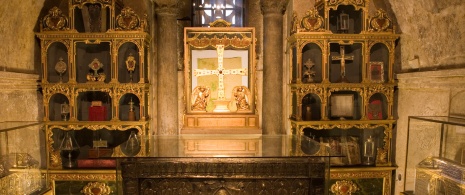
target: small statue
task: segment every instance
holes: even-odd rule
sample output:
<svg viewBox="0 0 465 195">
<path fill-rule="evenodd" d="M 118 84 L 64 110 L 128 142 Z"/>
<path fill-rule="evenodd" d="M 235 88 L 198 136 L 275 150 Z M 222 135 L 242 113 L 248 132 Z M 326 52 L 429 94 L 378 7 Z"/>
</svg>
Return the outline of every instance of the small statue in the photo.
<svg viewBox="0 0 465 195">
<path fill-rule="evenodd" d="M 249 110 L 249 102 L 248 93 L 249 95 L 247 88 L 244 86 L 238 86 L 240 87 L 236 87 L 233 94 L 236 101 L 237 110 Z"/>
<path fill-rule="evenodd" d="M 314 82 L 313 77 L 315 77 L 316 73 L 314 70 L 312 70 L 315 65 L 315 63 L 309 58 L 304 64 L 307 69 L 303 74 L 303 81 L 307 83 L 309 83 Z"/>
<path fill-rule="evenodd" d="M 294 12 L 293 15 L 292 23 L 291 34 L 296 33 L 297 33 L 298 29 L 300 25 L 299 22 L 300 22 L 299 20 L 296 12 Z"/>
<path fill-rule="evenodd" d="M 208 105 L 209 93 L 209 88 L 202 86 L 197 86 L 194 90 L 192 94 L 192 102 L 191 109 L 195 111 L 206 111 L 207 103 Z"/>
</svg>

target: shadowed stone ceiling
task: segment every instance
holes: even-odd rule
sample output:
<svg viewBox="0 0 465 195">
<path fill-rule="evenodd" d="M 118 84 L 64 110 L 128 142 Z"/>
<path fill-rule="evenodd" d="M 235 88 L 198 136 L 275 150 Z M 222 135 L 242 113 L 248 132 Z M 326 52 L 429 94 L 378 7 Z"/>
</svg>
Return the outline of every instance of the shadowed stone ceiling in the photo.
<svg viewBox="0 0 465 195">
<path fill-rule="evenodd" d="M 449 0 L 445 1 L 429 0 L 416 1 L 410 0 L 372 0 L 371 5 L 386 10 L 398 25 L 398 31 L 401 35 L 400 46 L 400 60 L 397 64 L 397 72 L 412 70 L 441 68 L 463 66 L 465 65 L 465 0 Z M 5 1 L 0 8 L 0 41 L 1 46 L 0 70 L 5 70 L 21 72 L 38 72 L 40 66 L 37 48 L 37 41 L 34 34 L 38 29 L 38 20 L 52 7 L 57 5 L 65 12 L 68 0 L 36 0 L 27 2 L 19 1 Z M 138 13 L 151 13 L 149 0 L 136 1 L 132 0 L 125 0 L 124 4 L 129 5 Z M 309 4 L 309 0 L 293 0 L 294 5 Z M 190 6 L 186 2 L 185 6 Z"/>
</svg>

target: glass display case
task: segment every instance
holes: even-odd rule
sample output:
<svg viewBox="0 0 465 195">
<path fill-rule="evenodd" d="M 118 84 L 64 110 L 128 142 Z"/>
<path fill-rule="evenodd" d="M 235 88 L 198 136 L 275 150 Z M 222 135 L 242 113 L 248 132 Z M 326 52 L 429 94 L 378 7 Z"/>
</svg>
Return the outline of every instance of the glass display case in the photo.
<svg viewBox="0 0 465 195">
<path fill-rule="evenodd" d="M 43 124 L 39 122 L 0 122 L 0 194 L 41 194 L 44 192 L 49 190 L 46 180 L 46 167 L 45 158 L 46 154 L 43 139 Z"/>
<path fill-rule="evenodd" d="M 411 194 L 465 194 L 465 157 L 465 118 L 441 116 L 409 116 L 409 126 L 406 165 L 405 178 L 405 191 Z"/>
</svg>

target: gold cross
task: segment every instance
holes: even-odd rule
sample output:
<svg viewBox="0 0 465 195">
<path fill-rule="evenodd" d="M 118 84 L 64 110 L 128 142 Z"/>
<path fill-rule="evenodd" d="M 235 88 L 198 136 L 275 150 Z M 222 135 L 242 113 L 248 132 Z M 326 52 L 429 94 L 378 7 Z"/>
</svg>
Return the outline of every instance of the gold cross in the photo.
<svg viewBox="0 0 465 195">
<path fill-rule="evenodd" d="M 343 82 L 348 82 L 348 81 L 345 76 L 345 61 L 348 60 L 354 60 L 354 55 L 350 54 L 351 55 L 345 55 L 345 49 L 343 45 L 341 45 L 340 48 L 340 55 L 336 55 L 332 56 L 332 59 L 333 61 L 340 60 L 341 72 L 341 76 L 340 81 Z"/>
<path fill-rule="evenodd" d="M 238 69 L 224 69 L 223 65 L 224 49 L 224 45 L 217 45 L 218 64 L 218 68 L 216 70 L 196 69 L 194 71 L 194 76 L 198 77 L 203 76 L 210 75 L 214 75 L 218 76 L 218 100 L 225 100 L 224 83 L 224 75 L 242 75 L 244 76 L 248 74 L 248 72 L 246 68 Z"/>
</svg>

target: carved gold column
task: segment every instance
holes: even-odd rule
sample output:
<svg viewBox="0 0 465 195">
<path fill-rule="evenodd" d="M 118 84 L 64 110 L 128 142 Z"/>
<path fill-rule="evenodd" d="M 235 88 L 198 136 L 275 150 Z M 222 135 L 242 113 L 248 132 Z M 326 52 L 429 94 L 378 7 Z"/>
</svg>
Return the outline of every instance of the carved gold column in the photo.
<svg viewBox="0 0 465 195">
<path fill-rule="evenodd" d="M 178 133 L 178 94 L 177 63 L 177 14 L 179 10 L 178 1 L 176 0 L 155 0 L 155 10 L 157 22 L 156 32 L 157 46 L 157 53 L 156 51 L 157 59 L 157 89 L 155 93 L 157 97 L 157 131 L 159 135 L 173 135 Z"/>
<path fill-rule="evenodd" d="M 283 117 L 283 82 L 283 56 L 283 15 L 285 11 L 289 0 L 261 0 L 260 3 L 263 16 L 263 93 L 263 120 L 262 124 L 263 130 L 263 134 L 282 134 L 284 126 Z"/>
</svg>

